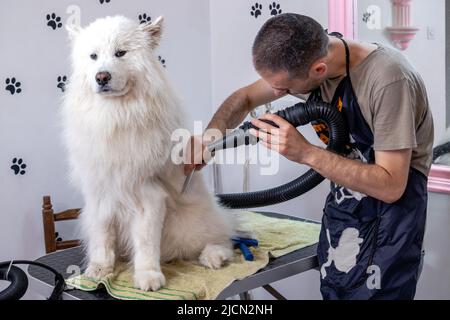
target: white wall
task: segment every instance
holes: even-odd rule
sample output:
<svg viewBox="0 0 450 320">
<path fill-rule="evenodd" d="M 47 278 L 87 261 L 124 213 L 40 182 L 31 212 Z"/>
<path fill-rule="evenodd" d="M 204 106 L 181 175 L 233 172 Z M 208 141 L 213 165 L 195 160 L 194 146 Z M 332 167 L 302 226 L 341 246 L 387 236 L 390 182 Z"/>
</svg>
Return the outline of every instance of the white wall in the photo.
<svg viewBox="0 0 450 320">
<path fill-rule="evenodd" d="M 446 99 L 447 107 L 446 105 L 447 115 L 447 127 L 450 128 L 450 54 L 446 54 Z M 450 35 L 450 3 L 447 2 L 445 6 L 446 26 L 446 53 L 450 52 L 450 37 L 447 35 Z"/>
<path fill-rule="evenodd" d="M 447 231 L 450 230 L 450 196 L 445 194 L 430 193 L 429 198 L 427 224 L 424 243 L 425 253 L 424 266 L 417 290 L 416 298 L 424 300 L 436 300 L 440 299 L 445 300 L 450 300 L 450 257 L 448 254 L 448 245 L 450 242 L 450 233 Z"/>
</svg>

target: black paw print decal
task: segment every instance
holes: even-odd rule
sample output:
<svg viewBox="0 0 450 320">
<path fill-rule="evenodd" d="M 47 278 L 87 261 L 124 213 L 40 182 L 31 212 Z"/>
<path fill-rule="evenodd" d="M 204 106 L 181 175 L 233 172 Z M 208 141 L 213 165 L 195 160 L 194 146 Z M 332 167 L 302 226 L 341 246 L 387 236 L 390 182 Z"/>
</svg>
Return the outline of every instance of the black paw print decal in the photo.
<svg viewBox="0 0 450 320">
<path fill-rule="evenodd" d="M 111 2 L 109 1 L 111 0 L 99 0 L 100 4 L 107 3 Z"/>
<path fill-rule="evenodd" d="M 269 5 L 270 14 L 273 16 L 275 16 L 282 13 L 282 10 L 280 4 L 278 4 L 274 2 L 273 3 Z"/>
<path fill-rule="evenodd" d="M 6 85 L 5 89 L 11 93 L 11 95 L 17 94 L 21 92 L 22 91 L 21 87 L 21 83 L 16 81 L 16 78 L 12 77 L 14 78 L 7 78 L 5 82 L 6 82 Z"/>
<path fill-rule="evenodd" d="M 158 60 L 160 61 L 164 68 L 166 68 L 166 63 L 165 65 L 166 62 L 167 61 L 160 56 L 158 56 Z"/>
<path fill-rule="evenodd" d="M 61 18 L 54 13 L 50 14 L 47 14 L 46 18 L 48 22 L 47 21 L 47 26 L 51 27 L 54 31 L 55 30 L 62 27 Z"/>
<path fill-rule="evenodd" d="M 369 20 L 372 14 L 373 13 L 367 12 L 366 11 L 363 15 L 363 22 L 367 23 Z"/>
<path fill-rule="evenodd" d="M 145 13 L 138 15 L 138 18 L 140 22 L 140 24 L 149 23 L 151 21 L 151 17 Z"/>
<path fill-rule="evenodd" d="M 57 83 L 57 88 L 60 88 L 62 91 L 63 92 L 65 91 L 65 87 L 67 82 L 67 76 L 58 76 L 57 80 L 58 84 Z"/>
<path fill-rule="evenodd" d="M 254 6 L 252 6 L 251 15 L 255 17 L 256 18 L 262 14 L 262 8 L 263 8 L 261 4 L 257 3 L 256 2 Z"/>
<path fill-rule="evenodd" d="M 13 165 L 11 167 L 12 171 L 13 169 L 16 176 L 17 175 L 20 173 L 22 175 L 24 175 L 26 173 L 25 169 L 27 168 L 26 164 L 24 164 L 22 159 L 20 159 L 14 158 L 12 161 Z"/>
</svg>

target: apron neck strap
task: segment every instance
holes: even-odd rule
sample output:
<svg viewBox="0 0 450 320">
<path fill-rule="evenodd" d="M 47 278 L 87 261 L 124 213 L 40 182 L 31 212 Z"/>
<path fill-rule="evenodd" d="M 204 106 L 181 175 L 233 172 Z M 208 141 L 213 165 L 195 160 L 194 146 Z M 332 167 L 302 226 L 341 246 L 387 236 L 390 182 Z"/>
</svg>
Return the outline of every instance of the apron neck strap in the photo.
<svg viewBox="0 0 450 320">
<path fill-rule="evenodd" d="M 346 68 L 347 76 L 350 76 L 350 52 L 349 47 L 347 43 L 343 38 L 343 36 L 341 33 L 337 32 L 332 32 L 328 34 L 339 39 L 343 42 L 345 48 L 346 58 Z"/>
<path fill-rule="evenodd" d="M 346 58 L 346 68 L 347 76 L 350 76 L 350 52 L 349 47 L 347 43 L 343 38 L 339 38 L 343 43 L 345 48 Z"/>
</svg>

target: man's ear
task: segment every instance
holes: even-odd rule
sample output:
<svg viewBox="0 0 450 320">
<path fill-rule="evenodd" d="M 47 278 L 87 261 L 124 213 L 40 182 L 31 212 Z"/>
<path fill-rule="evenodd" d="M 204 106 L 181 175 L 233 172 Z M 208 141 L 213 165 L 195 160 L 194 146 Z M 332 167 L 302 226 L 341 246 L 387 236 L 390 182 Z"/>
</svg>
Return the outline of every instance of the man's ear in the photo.
<svg viewBox="0 0 450 320">
<path fill-rule="evenodd" d="M 322 78 L 326 75 L 328 71 L 328 67 L 325 62 L 321 61 L 314 63 L 311 68 L 311 72 L 314 78 Z"/>
<path fill-rule="evenodd" d="M 152 48 L 156 48 L 159 45 L 161 38 L 163 30 L 163 24 L 164 20 L 163 16 L 159 16 L 153 23 L 141 24 L 140 27 L 143 31 L 147 32 L 151 39 L 151 44 Z"/>
<path fill-rule="evenodd" d="M 74 41 L 80 33 L 82 29 L 79 25 L 75 24 L 67 24 L 66 27 L 66 29 L 68 33 L 69 39 L 72 41 Z"/>
</svg>

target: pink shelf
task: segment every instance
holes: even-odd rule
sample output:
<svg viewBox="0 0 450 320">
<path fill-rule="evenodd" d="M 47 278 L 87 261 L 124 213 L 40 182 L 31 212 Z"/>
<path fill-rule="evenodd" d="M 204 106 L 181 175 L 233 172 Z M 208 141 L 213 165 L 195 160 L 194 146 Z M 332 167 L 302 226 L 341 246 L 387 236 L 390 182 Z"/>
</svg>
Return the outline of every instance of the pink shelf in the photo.
<svg viewBox="0 0 450 320">
<path fill-rule="evenodd" d="M 397 47 L 401 50 L 406 50 L 409 46 L 410 43 L 414 38 L 419 29 L 411 26 L 411 10 L 412 0 L 392 0 L 393 7 L 392 12 L 393 26 L 386 28 L 390 35 L 392 40 Z"/>
<path fill-rule="evenodd" d="M 409 46 L 410 43 L 414 38 L 416 34 L 419 30 L 418 28 L 410 27 L 390 27 L 386 28 L 390 35 L 392 40 L 398 48 L 402 50 L 406 50 Z"/>
</svg>

